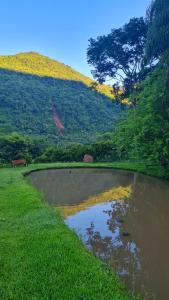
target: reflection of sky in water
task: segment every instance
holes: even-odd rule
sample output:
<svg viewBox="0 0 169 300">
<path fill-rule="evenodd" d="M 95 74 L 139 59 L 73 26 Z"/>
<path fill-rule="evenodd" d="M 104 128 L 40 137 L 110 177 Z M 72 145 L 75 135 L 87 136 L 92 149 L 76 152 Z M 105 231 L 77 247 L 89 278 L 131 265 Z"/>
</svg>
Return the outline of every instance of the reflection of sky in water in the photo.
<svg viewBox="0 0 169 300">
<path fill-rule="evenodd" d="M 124 277 L 131 275 L 131 272 L 135 272 L 141 270 L 141 264 L 139 259 L 137 246 L 135 242 L 131 240 L 130 236 L 126 237 L 123 236 L 124 226 L 122 218 L 124 217 L 129 206 L 128 202 L 118 201 L 112 201 L 95 205 L 66 218 L 66 224 L 77 232 L 77 233 L 91 251 L 97 256 L 106 261 L 110 261 L 120 275 Z M 121 259 L 118 259 L 120 255 Z"/>
<path fill-rule="evenodd" d="M 104 204 L 98 204 L 89 208 L 86 210 L 77 213 L 76 215 L 70 216 L 66 219 L 66 224 L 77 231 L 79 232 L 77 233 L 82 234 L 82 235 L 84 239 L 88 238 L 87 233 L 85 235 L 86 229 L 86 228 L 90 226 L 91 222 L 94 223 L 95 229 L 95 230 L 100 232 L 102 236 L 110 235 L 110 232 L 107 225 L 107 215 L 103 213 L 104 209 L 111 209 L 111 203 L 106 203 Z"/>
</svg>

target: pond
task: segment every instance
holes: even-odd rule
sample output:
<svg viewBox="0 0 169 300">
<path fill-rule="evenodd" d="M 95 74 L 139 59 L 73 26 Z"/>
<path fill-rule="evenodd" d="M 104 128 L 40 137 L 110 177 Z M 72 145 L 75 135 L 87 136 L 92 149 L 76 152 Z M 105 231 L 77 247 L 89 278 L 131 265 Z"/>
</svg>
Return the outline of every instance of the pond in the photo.
<svg viewBox="0 0 169 300">
<path fill-rule="evenodd" d="M 135 293 L 141 293 L 141 299 L 169 300 L 169 182 L 131 172 L 118 170 L 106 169 L 59 169 L 57 170 L 49 170 L 34 172 L 29 175 L 32 183 L 43 193 L 45 198 L 50 205 L 61 207 L 65 218 L 65 223 L 75 231 L 92 253 L 104 261 L 117 272 L 127 286 Z"/>
</svg>

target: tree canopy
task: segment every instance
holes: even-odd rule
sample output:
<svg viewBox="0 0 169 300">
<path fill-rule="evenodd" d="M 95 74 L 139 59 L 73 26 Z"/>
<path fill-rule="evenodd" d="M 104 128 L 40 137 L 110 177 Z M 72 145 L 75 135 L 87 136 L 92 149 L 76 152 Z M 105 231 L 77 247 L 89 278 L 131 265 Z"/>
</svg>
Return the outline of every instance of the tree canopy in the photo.
<svg viewBox="0 0 169 300">
<path fill-rule="evenodd" d="M 139 100 L 136 110 L 128 110 L 127 117 L 123 121 L 118 124 L 114 138 L 115 145 L 120 156 L 124 159 L 129 159 L 139 161 L 141 160 L 159 164 L 163 166 L 169 166 L 169 93 L 166 87 L 166 74 L 164 64 L 160 63 L 153 72 L 142 85 L 142 91 L 138 94 Z"/>
<path fill-rule="evenodd" d="M 139 100 L 135 109 L 130 109 L 125 112 L 124 116 L 124 120 L 117 125 L 112 139 L 112 143 L 115 147 L 118 158 L 130 160 L 143 161 L 153 164 L 157 164 L 167 169 L 169 165 L 169 104 L 169 4 L 169 0 L 153 0 L 148 10 L 146 19 L 140 18 L 134 18 L 122 27 L 118 29 L 113 29 L 110 34 L 98 37 L 97 39 L 90 39 L 87 54 L 89 64 L 94 67 L 93 74 L 97 80 L 103 82 L 110 78 L 122 84 L 122 94 L 119 95 L 120 89 L 119 84 L 115 85 L 119 99 L 126 95 L 128 96 L 132 103 L 134 103 Z"/>
<path fill-rule="evenodd" d="M 95 68 L 92 72 L 94 76 L 99 82 L 103 82 L 107 80 L 112 79 L 116 80 L 118 83 L 122 83 L 128 93 L 132 91 L 135 85 L 140 81 L 142 68 L 144 57 L 144 49 L 146 40 L 147 30 L 147 25 L 143 18 L 132 18 L 129 22 L 122 27 L 118 29 L 113 29 L 110 34 L 97 37 L 97 39 L 90 39 L 88 49 L 87 51 L 88 63 Z"/>
<path fill-rule="evenodd" d="M 147 36 L 146 51 L 147 60 L 150 60 L 154 58 L 159 58 L 162 54 L 168 50 L 169 46 L 169 1 L 167 0 L 154 0 L 156 1 L 152 1 L 151 5 L 148 10 L 147 15 L 148 23 L 149 27 Z"/>
</svg>

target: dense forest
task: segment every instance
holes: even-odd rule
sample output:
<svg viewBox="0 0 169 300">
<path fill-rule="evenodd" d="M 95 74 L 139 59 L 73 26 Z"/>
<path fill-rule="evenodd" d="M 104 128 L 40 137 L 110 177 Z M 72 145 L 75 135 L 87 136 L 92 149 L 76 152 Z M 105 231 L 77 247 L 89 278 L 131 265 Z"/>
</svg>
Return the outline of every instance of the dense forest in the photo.
<svg viewBox="0 0 169 300">
<path fill-rule="evenodd" d="M 64 68 L 59 79 L 50 78 L 56 76 L 52 70 L 49 79 L 43 66 L 41 70 L 36 70 L 36 75 L 32 71 L 34 67 L 34 62 L 30 65 L 27 61 L 27 54 L 21 54 L 21 62 L 17 64 L 17 70 L 15 66 L 20 56 L 9 57 L 11 69 L 16 71 L 9 70 L 8 59 L 4 57 L 0 59 L 2 82 L 0 88 L 1 96 L 4 102 L 1 106 L 1 128 L 3 123 L 8 133 L 8 128 L 16 126 L 23 127 L 23 134 L 34 133 L 34 129 L 38 127 L 38 135 L 43 136 L 45 131 L 44 127 L 50 127 L 49 135 L 54 135 L 54 124 L 50 125 L 49 116 L 51 112 L 52 102 L 46 107 L 46 100 L 49 95 L 50 101 L 54 101 L 57 89 L 57 109 L 60 114 L 63 110 L 62 119 L 66 127 L 66 131 L 72 134 L 71 147 L 69 142 L 64 148 L 59 144 L 55 145 L 29 140 L 25 137 L 25 145 L 22 153 L 37 161 L 49 162 L 54 161 L 77 161 L 82 160 L 84 154 L 89 153 L 93 155 L 96 161 L 113 161 L 118 160 L 143 162 L 161 166 L 168 172 L 169 164 L 169 2 L 165 0 L 154 0 L 149 7 L 145 18 L 134 18 L 120 28 L 112 30 L 110 34 L 89 40 L 89 46 L 87 52 L 87 59 L 92 68 L 92 73 L 99 84 L 85 83 L 82 78 L 72 77 L 68 83 Z M 114 83 L 112 89 L 116 101 L 108 102 L 106 97 L 97 92 L 98 87 L 106 87 L 102 84 L 111 79 Z M 5 157 L 7 144 L 11 147 L 12 141 L 17 136 L 2 136 L 0 142 L 4 147 L 0 157 L 8 162 L 12 157 Z M 83 135 L 83 130 L 89 134 L 90 140 L 85 132 L 86 145 L 81 145 L 81 139 L 76 137 L 77 122 L 79 125 L 80 135 Z M 19 124 L 20 120 L 10 115 L 16 110 L 17 105 L 24 117 L 24 123 Z M 127 98 L 127 104 L 121 112 L 121 119 L 116 124 L 121 106 L 115 103 L 123 103 Z M 33 110 L 35 117 L 39 113 L 40 107 L 43 107 L 42 114 L 39 119 L 29 120 Z M 16 73 L 21 70 L 35 75 Z M 31 100 L 30 97 L 30 85 L 33 91 Z M 8 124 L 3 120 L 8 114 Z M 85 109 L 79 110 L 83 102 Z M 67 98 L 68 93 L 71 100 L 62 100 Z M 13 106 L 13 98 L 15 98 L 15 109 Z M 17 153 L 15 157 L 25 156 Z M 38 101 L 34 101 L 34 105 L 30 105 L 29 100 L 33 104 L 33 99 Z M 68 67 L 67 71 L 71 73 L 72 69 Z M 24 91 L 24 98 L 19 85 Z M 22 137 L 18 136 L 17 139 L 21 139 L 24 144 Z M 89 122 L 94 116 L 93 123 Z M 23 59 L 26 59 L 23 68 Z M 40 121 L 45 117 L 45 122 Z M 6 114 L 3 112 L 6 106 Z M 49 64 L 54 62 L 49 60 Z"/>
<path fill-rule="evenodd" d="M 24 53 L 19 53 L 15 55 L 0 56 L 0 68 L 3 69 L 11 70 L 19 72 L 33 75 L 37 75 L 43 77 L 49 77 L 57 79 L 68 80 L 80 82 L 84 83 L 86 86 L 91 87 L 94 85 L 96 87 L 97 91 L 109 97 L 114 98 L 112 91 L 112 87 L 107 85 L 98 84 L 94 81 L 80 73 L 76 71 L 69 66 L 50 58 L 35 52 L 22 52 Z"/>
<path fill-rule="evenodd" d="M 75 143 L 86 143 L 94 140 L 97 135 L 113 129 L 116 122 L 119 117 L 120 108 L 115 102 L 103 93 L 104 90 L 110 92 L 110 88 L 103 85 L 97 85 L 102 89 L 102 93 L 95 90 L 90 86 L 91 80 L 68 67 L 36 53 L 26 53 L 13 56 L 0 57 L 0 134 L 9 134 L 16 132 L 27 136 L 38 137 L 40 136 L 52 143 L 63 145 Z"/>
<path fill-rule="evenodd" d="M 149 72 L 144 81 L 139 82 L 137 89 L 132 92 L 130 96 L 131 102 L 134 97 L 137 104 L 133 109 L 129 110 L 124 120 L 117 126 L 114 140 L 119 152 L 124 158 L 147 161 L 162 166 L 167 170 L 169 167 L 169 2 L 165 0 L 154 0 L 151 4 L 147 12 L 147 34 L 144 49 L 144 65 L 149 65 L 153 64 L 153 70 Z"/>
<path fill-rule="evenodd" d="M 121 28 L 112 30 L 110 34 L 106 36 L 100 36 L 95 40 L 91 38 L 88 50 L 88 60 L 91 66 L 94 67 L 93 74 L 97 80 L 103 82 L 110 78 L 115 79 L 114 90 L 120 90 L 120 85 L 124 88 L 118 100 L 129 96 L 131 105 L 124 116 L 123 120 L 116 126 L 116 130 L 112 137 L 112 142 L 115 146 L 119 159 L 134 161 L 141 161 L 159 165 L 167 169 L 169 168 L 169 2 L 166 0 L 154 0 L 147 10 L 146 18 L 133 18 Z"/>
</svg>

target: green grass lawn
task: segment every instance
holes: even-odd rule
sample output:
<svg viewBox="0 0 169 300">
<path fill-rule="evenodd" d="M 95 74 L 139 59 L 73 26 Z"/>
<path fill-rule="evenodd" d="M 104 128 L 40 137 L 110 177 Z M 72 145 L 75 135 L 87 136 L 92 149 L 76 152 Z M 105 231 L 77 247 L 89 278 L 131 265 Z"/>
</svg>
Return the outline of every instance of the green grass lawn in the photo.
<svg viewBox="0 0 169 300">
<path fill-rule="evenodd" d="M 94 299 L 99 300 L 122 300 L 133 299 L 132 295 L 125 289 L 119 278 L 100 261 L 89 253 L 72 231 L 64 225 L 63 221 L 59 214 L 49 207 L 42 198 L 39 192 L 26 181 L 22 174 L 26 171 L 28 172 L 32 170 L 60 167 L 84 167 L 83 163 L 42 164 L 29 166 L 28 168 L 1 168 L 0 171 L 0 299 L 3 300 L 45 300 L 49 299 L 54 300 Z M 143 165 L 139 164 L 119 163 L 107 163 L 97 164 L 85 165 L 95 167 L 111 167 L 135 170 L 152 175 L 156 175 L 160 177 L 164 177 L 163 171 L 152 167 L 147 168 Z"/>
<path fill-rule="evenodd" d="M 0 300 L 48 300 L 56 300 L 92 299 L 101 300 L 126 300 L 135 298 L 125 288 L 118 277 L 111 271 L 99 260 L 89 253 L 76 236 L 64 223 L 60 215 L 47 205 L 41 195 L 34 187 L 29 184 L 23 176 L 23 173 L 38 169 L 88 166 L 97 167 L 110 167 L 134 170 L 151 175 L 155 175 L 161 177 L 165 177 L 163 171 L 156 167 L 146 167 L 142 164 L 116 163 L 93 164 L 89 165 L 81 163 L 64 163 L 60 164 L 42 164 L 29 166 L 28 168 L 19 167 L 14 169 L 10 168 L 1 168 L 0 171 Z"/>
<path fill-rule="evenodd" d="M 0 300 L 7 300 L 68 300 L 81 299 L 88 300 L 122 300 L 135 299 L 124 287 L 119 278 L 100 261 L 87 251 L 75 234 L 65 225 L 60 215 L 47 205 L 38 191 L 27 182 L 22 174 L 25 170 L 42 169 L 54 167 L 81 167 L 85 165 L 81 163 L 63 164 L 42 164 L 29 166 L 28 168 L 20 167 L 14 169 L 10 168 L 1 168 L 0 171 L 0 279 Z M 129 168 L 129 164 L 123 164 L 115 163 L 113 164 L 93 164 L 94 167 L 104 167 Z M 144 166 L 135 166 L 135 171 L 139 167 L 139 171 L 144 172 Z M 133 163 L 130 169 L 134 168 Z"/>
</svg>

